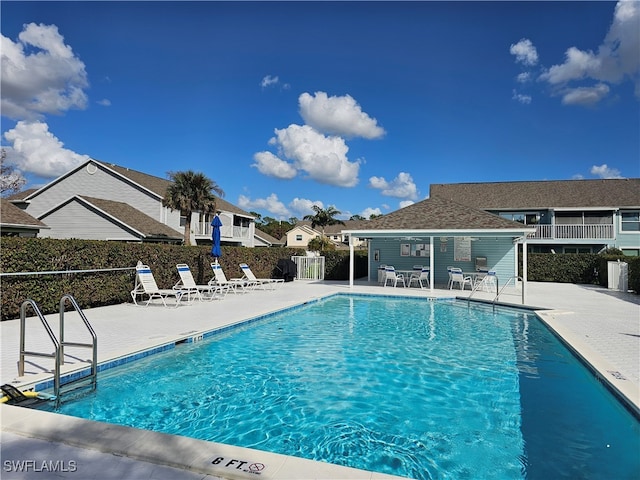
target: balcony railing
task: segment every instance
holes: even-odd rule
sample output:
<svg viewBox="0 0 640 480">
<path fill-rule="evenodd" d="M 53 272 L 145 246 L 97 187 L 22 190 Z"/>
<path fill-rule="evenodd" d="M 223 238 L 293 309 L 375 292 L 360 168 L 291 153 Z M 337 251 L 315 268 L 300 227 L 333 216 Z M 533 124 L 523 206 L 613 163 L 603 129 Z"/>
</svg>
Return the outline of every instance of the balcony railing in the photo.
<svg viewBox="0 0 640 480">
<path fill-rule="evenodd" d="M 536 225 L 536 233 L 530 234 L 528 238 L 535 239 L 592 239 L 596 240 L 605 239 L 615 239 L 613 225 L 609 224 L 598 224 L 596 225 Z"/>
<path fill-rule="evenodd" d="M 232 226 L 223 225 L 220 230 L 222 240 L 223 239 L 248 239 L 250 235 L 250 227 Z M 193 226 L 196 236 L 200 237 L 205 236 L 210 237 L 212 232 L 212 226 L 208 223 L 202 223 L 194 224 Z"/>
</svg>

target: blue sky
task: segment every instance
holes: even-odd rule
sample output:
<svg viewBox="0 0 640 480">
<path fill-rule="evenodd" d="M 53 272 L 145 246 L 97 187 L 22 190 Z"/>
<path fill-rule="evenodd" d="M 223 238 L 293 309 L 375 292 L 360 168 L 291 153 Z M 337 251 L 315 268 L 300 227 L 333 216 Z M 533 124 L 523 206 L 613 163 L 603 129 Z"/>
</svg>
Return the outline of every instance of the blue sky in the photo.
<svg viewBox="0 0 640 480">
<path fill-rule="evenodd" d="M 91 157 L 165 178 L 168 171 L 193 170 L 204 173 L 224 190 L 226 200 L 242 208 L 278 219 L 301 218 L 315 205 L 338 208 L 342 216 L 384 214 L 428 197 L 430 183 L 442 183 L 639 177 L 640 169 L 640 2 L 150 2 L 2 2 L 2 144 L 11 160 L 29 181 L 25 188 L 41 186 Z"/>
</svg>

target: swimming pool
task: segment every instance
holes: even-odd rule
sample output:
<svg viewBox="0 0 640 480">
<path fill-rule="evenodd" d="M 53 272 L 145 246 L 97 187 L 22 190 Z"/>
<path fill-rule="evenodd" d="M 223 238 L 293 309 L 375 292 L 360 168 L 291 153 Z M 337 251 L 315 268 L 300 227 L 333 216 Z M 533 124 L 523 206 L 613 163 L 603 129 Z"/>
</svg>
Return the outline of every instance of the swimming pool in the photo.
<svg viewBox="0 0 640 480">
<path fill-rule="evenodd" d="M 275 452 L 413 478 L 632 478 L 640 467 L 637 453 L 640 446 L 638 423 L 530 312 L 501 309 L 495 314 L 485 308 L 467 308 L 466 303 L 435 302 L 420 299 L 338 295 L 191 343 L 101 374 L 97 391 L 61 405 L 59 413 Z"/>
</svg>

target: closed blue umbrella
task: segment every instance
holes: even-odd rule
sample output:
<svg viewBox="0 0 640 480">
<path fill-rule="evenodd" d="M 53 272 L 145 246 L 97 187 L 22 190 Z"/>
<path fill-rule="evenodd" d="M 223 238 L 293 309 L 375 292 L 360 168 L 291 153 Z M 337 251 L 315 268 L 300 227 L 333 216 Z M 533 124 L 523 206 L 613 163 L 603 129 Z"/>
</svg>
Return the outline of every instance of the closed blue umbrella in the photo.
<svg viewBox="0 0 640 480">
<path fill-rule="evenodd" d="M 217 259 L 217 258 L 221 257 L 220 238 L 220 227 L 223 225 L 218 215 L 216 214 L 213 219 L 211 223 L 212 227 L 212 246 L 211 255 Z"/>
</svg>

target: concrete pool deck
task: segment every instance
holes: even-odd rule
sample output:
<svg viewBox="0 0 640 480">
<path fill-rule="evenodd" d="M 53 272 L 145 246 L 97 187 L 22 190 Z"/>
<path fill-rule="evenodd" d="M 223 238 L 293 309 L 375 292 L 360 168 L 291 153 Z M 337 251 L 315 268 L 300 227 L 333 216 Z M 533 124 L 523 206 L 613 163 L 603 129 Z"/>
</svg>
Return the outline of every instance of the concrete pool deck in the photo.
<svg viewBox="0 0 640 480">
<path fill-rule="evenodd" d="M 292 479 L 322 478 L 379 479 L 394 477 L 264 452 L 106 424 L 27 409 L 2 405 L 0 409 L 2 470 L 2 479 L 81 478 L 85 479 L 242 478 Z M 98 334 L 98 359 L 101 363 L 160 345 L 172 343 L 218 328 L 339 292 L 372 293 L 442 297 L 469 297 L 469 291 L 439 289 L 429 290 L 393 288 L 357 282 L 351 290 L 346 282 L 316 282 L 294 281 L 274 291 L 255 291 L 245 294 L 230 294 L 224 299 L 171 308 L 159 306 L 139 307 L 129 304 L 89 309 L 84 312 Z M 527 285 L 526 305 L 546 310 L 537 313 L 580 356 L 608 383 L 638 409 L 640 402 L 640 296 L 593 286 L 534 282 Z M 28 357 L 25 377 L 16 378 L 19 346 L 19 320 L 0 322 L 1 343 L 0 372 L 2 384 L 11 383 L 23 389 L 51 377 L 52 359 Z M 51 343 L 36 319 L 27 322 L 27 349 L 34 351 L 51 351 Z M 72 313 L 66 317 L 65 334 L 67 340 L 87 341 L 87 334 Z M 500 298 L 500 302 L 517 305 L 521 302 L 520 290 L 508 289 Z M 72 357 L 89 358 L 88 350 L 68 348 L 66 353 Z M 492 298 L 490 294 L 478 292 L 472 298 L 487 301 Z M 80 368 L 80 363 L 67 363 L 62 372 Z M 57 333 L 57 315 L 46 316 Z M 213 463 L 220 456 L 226 460 Z"/>
</svg>

